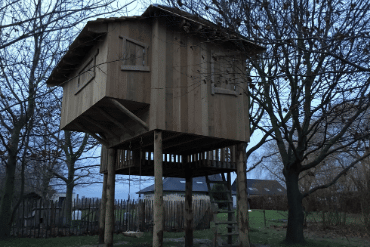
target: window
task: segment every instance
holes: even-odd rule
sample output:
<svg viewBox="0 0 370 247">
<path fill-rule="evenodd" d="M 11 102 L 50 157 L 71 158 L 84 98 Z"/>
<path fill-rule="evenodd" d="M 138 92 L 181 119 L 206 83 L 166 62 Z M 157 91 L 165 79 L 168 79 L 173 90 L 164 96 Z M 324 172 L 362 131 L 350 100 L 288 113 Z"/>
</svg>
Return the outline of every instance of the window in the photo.
<svg viewBox="0 0 370 247">
<path fill-rule="evenodd" d="M 219 94 L 238 96 L 240 94 L 238 84 L 241 83 L 243 74 L 240 68 L 242 64 L 242 60 L 238 54 L 234 53 L 235 54 L 229 53 L 213 53 L 211 57 L 211 74 L 212 86 L 211 90 L 212 95 Z"/>
<path fill-rule="evenodd" d="M 252 191 L 258 191 L 258 189 L 251 187 L 247 188 Z"/>
<path fill-rule="evenodd" d="M 82 70 L 80 70 L 77 80 L 76 90 L 75 94 L 77 94 L 90 82 L 95 78 L 96 57 L 98 55 L 99 51 L 98 49 L 97 52 L 97 53 L 88 60 L 84 65 Z"/>
<path fill-rule="evenodd" d="M 267 188 L 263 188 L 267 191 L 271 191 Z"/>
<path fill-rule="evenodd" d="M 203 184 L 203 182 L 198 181 L 195 183 L 199 184 Z"/>
<path fill-rule="evenodd" d="M 182 180 L 181 179 L 180 183 L 186 183 L 186 181 Z"/>
<path fill-rule="evenodd" d="M 132 71 L 150 71 L 149 67 L 147 66 L 148 64 L 148 46 L 145 44 L 141 42 L 122 36 L 119 37 L 123 40 L 123 48 L 122 61 L 121 70 Z"/>
<path fill-rule="evenodd" d="M 277 190 L 281 192 L 282 192 L 282 189 L 278 188 Z"/>
</svg>

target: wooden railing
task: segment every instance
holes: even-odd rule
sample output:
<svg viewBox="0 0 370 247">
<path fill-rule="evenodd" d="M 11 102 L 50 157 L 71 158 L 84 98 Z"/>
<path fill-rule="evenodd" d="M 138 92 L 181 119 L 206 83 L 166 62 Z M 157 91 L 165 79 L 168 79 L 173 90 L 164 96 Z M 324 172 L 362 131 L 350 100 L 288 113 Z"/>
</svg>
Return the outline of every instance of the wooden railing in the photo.
<svg viewBox="0 0 370 247">
<path fill-rule="evenodd" d="M 163 162 L 177 164 L 182 164 L 184 160 L 188 164 L 195 164 L 208 167 L 219 168 L 236 169 L 236 146 L 231 146 L 210 151 L 202 152 L 189 155 L 167 154 L 163 154 Z M 127 168 L 137 166 L 145 162 L 154 160 L 154 152 L 141 152 L 137 150 L 133 151 L 129 150 L 123 150 L 121 149 L 117 151 L 117 157 L 115 166 L 115 170 L 118 170 Z M 100 172 L 102 173 L 107 171 L 106 163 L 107 156 L 107 152 L 102 152 L 102 159 Z"/>
</svg>

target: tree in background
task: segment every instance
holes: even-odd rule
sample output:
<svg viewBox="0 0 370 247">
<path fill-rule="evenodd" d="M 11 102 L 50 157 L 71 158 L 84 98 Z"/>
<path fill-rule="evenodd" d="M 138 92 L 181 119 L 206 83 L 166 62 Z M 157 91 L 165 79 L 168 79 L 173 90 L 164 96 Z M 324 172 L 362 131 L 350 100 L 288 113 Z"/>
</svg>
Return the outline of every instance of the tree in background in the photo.
<svg viewBox="0 0 370 247">
<path fill-rule="evenodd" d="M 90 164 L 92 163 L 85 164 L 81 161 L 82 155 L 87 153 L 91 150 L 97 146 L 97 142 L 86 133 L 77 133 L 69 131 L 63 131 L 63 138 L 62 149 L 64 153 L 65 158 L 63 163 L 66 165 L 66 169 L 60 169 L 60 171 L 51 170 L 52 174 L 58 179 L 60 179 L 66 184 L 65 215 L 66 220 L 66 224 L 70 224 L 72 217 L 72 200 L 73 190 L 75 186 L 83 184 L 91 184 L 95 181 L 92 177 L 93 173 L 97 171 L 97 169 L 93 169 L 99 167 L 99 164 Z M 85 178 L 89 178 L 89 181 L 83 180 Z"/>
<path fill-rule="evenodd" d="M 283 173 L 286 183 L 289 210 L 287 231 L 285 241 L 289 243 L 304 243 L 302 199 L 315 191 L 329 187 L 357 163 L 369 156 L 369 152 L 362 145 L 357 148 L 362 155 L 338 170 L 330 182 L 314 187 L 303 193 L 299 187 L 299 178 L 302 173 L 319 166 L 329 155 L 343 151 L 369 136 L 369 130 L 359 131 L 350 135 L 348 131 L 365 122 L 362 118 L 369 106 L 369 89 L 370 79 L 369 75 L 370 43 L 370 3 L 366 1 L 315 1 L 311 0 L 293 1 L 274 0 L 270 1 L 231 1 L 221 0 L 177 1 L 167 0 L 170 4 L 212 20 L 222 29 L 226 28 L 245 35 L 251 40 L 266 46 L 267 50 L 261 57 L 250 56 L 251 72 L 250 97 L 262 107 L 264 120 L 259 122 L 256 128 L 269 135 L 276 143 L 283 166 Z M 312 152 L 316 154 L 313 159 L 304 163 Z M 315 138 L 319 131 L 322 138 Z"/>
<path fill-rule="evenodd" d="M 219 208 L 227 208 L 228 204 L 226 201 L 229 201 L 228 200 L 228 195 L 222 191 L 225 191 L 225 185 L 223 184 L 215 184 L 211 187 L 211 191 L 213 191 L 212 196 L 213 194 L 214 200 L 219 201 L 225 201 L 225 202 L 219 202 L 218 205 Z"/>
<path fill-rule="evenodd" d="M 124 11 L 129 3 L 121 5 L 116 1 L 94 0 L 85 2 L 60 0 L 50 2 L 40 1 L 15 1 L 7 0 L 0 3 L 0 116 L 0 148 L 5 166 L 5 180 L 1 197 L 0 208 L 0 239 L 8 237 L 10 233 L 12 204 L 12 199 L 14 192 L 16 168 L 18 164 L 22 164 L 22 173 L 24 173 L 25 163 L 29 147 L 29 136 L 33 129 L 35 112 L 37 105 L 36 99 L 49 93 L 43 83 L 55 63 L 60 57 L 79 29 L 79 24 L 90 18 Z"/>
</svg>

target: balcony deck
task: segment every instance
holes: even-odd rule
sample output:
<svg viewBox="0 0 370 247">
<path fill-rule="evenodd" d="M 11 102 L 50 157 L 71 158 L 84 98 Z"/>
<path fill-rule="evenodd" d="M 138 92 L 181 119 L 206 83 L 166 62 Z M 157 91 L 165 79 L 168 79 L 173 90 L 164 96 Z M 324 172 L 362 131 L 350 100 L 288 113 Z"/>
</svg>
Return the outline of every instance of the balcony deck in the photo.
<svg viewBox="0 0 370 247">
<path fill-rule="evenodd" d="M 236 167 L 235 146 L 229 146 L 231 147 L 221 148 L 209 151 L 205 151 L 193 154 L 163 154 L 163 177 L 184 177 L 185 173 L 185 169 L 190 167 L 193 177 L 209 175 L 227 172 L 231 172 L 236 171 Z M 132 175 L 153 176 L 154 174 L 154 169 L 153 152 L 150 151 L 130 150 L 119 149 L 117 153 L 117 158 L 115 166 L 116 174 Z M 100 173 L 106 173 L 106 167 L 101 167 Z M 101 159 L 107 159 L 104 154 Z M 106 164 L 106 162 L 102 162 L 102 164 Z"/>
</svg>

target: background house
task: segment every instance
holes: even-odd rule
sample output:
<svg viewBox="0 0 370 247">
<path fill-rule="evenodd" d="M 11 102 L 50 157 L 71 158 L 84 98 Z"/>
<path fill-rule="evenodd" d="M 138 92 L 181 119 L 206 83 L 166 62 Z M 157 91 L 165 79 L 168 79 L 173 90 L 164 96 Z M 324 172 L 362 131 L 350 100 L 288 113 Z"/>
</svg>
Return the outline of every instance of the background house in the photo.
<svg viewBox="0 0 370 247">
<path fill-rule="evenodd" d="M 167 177 L 169 178 L 164 178 L 163 183 L 163 200 L 184 200 L 185 190 L 185 178 Z M 193 199 L 209 199 L 208 193 L 208 189 L 205 176 L 201 177 L 197 177 L 193 178 Z M 154 196 L 154 184 L 147 187 L 136 193 L 144 196 L 144 199 L 152 199 Z M 209 176 L 210 180 L 214 180 L 221 181 L 221 175 L 219 174 Z"/>
<path fill-rule="evenodd" d="M 286 190 L 278 181 L 274 180 L 269 180 L 251 179 L 247 179 L 247 194 L 249 205 L 253 202 L 253 197 L 268 196 L 281 196 L 286 195 Z M 234 181 L 232 185 L 233 206 L 236 207 L 236 181 Z"/>
</svg>

